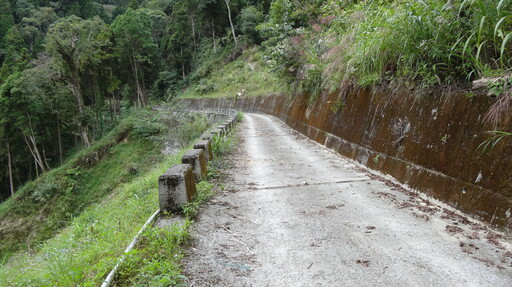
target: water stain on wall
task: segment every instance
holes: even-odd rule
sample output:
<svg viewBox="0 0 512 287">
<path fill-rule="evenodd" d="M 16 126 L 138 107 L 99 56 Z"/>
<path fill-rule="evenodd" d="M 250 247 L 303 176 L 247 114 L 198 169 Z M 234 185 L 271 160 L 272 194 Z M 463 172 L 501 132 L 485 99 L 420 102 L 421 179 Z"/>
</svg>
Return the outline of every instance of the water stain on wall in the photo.
<svg viewBox="0 0 512 287">
<path fill-rule="evenodd" d="M 490 105 L 491 99 L 484 95 L 468 96 L 461 92 L 434 92 L 417 96 L 408 91 L 396 92 L 391 96 L 389 92 L 355 88 L 347 91 L 321 95 L 312 104 L 305 95 L 292 98 L 281 95 L 263 97 L 208 99 L 182 99 L 182 104 L 191 108 L 232 108 L 244 111 L 271 114 L 281 119 L 294 129 L 347 157 L 354 159 L 371 168 L 393 176 L 397 180 L 461 210 L 474 215 L 494 226 L 508 229 L 512 228 L 512 143 L 505 141 L 500 142 L 492 151 L 482 153 L 478 146 L 489 136 L 484 133 L 491 128 L 482 124 L 483 115 Z"/>
</svg>

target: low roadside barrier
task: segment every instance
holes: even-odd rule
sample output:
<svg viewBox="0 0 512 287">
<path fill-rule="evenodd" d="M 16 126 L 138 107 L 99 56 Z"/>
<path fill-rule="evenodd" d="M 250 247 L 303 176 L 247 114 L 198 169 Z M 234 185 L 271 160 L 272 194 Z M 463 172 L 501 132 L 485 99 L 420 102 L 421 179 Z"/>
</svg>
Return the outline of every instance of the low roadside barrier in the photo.
<svg viewBox="0 0 512 287">
<path fill-rule="evenodd" d="M 196 194 L 196 182 L 207 174 L 207 162 L 213 160 L 213 155 L 211 141 L 214 136 L 226 135 L 235 125 L 237 121 L 237 111 L 230 109 L 210 109 L 206 110 L 200 110 L 201 113 L 214 113 L 226 115 L 229 117 L 219 130 L 218 126 L 213 132 L 203 134 L 198 141 L 194 144 L 193 148 L 185 153 L 182 158 L 182 164 L 176 164 L 169 168 L 164 174 L 160 175 L 158 180 L 159 202 L 159 209 L 153 214 L 139 231 L 102 284 L 101 287 L 109 287 L 122 263 L 127 255 L 133 248 L 146 228 L 151 225 L 162 212 L 181 212 L 183 205 L 193 200 Z"/>
<path fill-rule="evenodd" d="M 203 134 L 200 139 L 193 145 L 193 149 L 186 152 L 182 158 L 182 164 L 174 165 L 163 174 L 159 178 L 158 184 L 160 209 L 164 212 L 180 212 L 183 205 L 193 200 L 196 193 L 196 182 L 207 174 L 207 162 L 213 160 L 213 155 L 211 142 L 214 136 L 224 136 L 228 134 L 231 129 L 235 126 L 238 119 L 236 111 L 227 109 L 228 110 L 214 110 L 227 115 L 230 117 L 223 124 L 219 125 L 209 134 Z"/>
</svg>

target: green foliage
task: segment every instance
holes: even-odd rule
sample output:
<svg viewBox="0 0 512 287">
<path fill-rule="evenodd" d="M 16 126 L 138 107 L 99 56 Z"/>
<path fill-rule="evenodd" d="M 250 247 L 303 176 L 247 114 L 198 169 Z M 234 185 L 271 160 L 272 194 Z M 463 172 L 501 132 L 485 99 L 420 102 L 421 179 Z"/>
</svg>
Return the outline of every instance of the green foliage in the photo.
<svg viewBox="0 0 512 287">
<path fill-rule="evenodd" d="M 221 157 L 233 151 L 236 145 L 236 143 L 232 137 L 224 135 L 225 136 L 214 136 L 212 139 L 212 150 L 214 154 L 214 157 Z"/>
<path fill-rule="evenodd" d="M 508 1 L 494 0 L 490 1 L 478 0 L 455 1 L 453 7 L 448 7 L 445 0 L 425 1 L 353 1 L 303 1 L 298 9 L 292 9 L 296 3 L 291 0 L 277 0 L 272 2 L 268 21 L 257 27 L 265 39 L 266 54 L 273 69 L 300 92 L 316 94 L 323 90 L 335 90 L 348 80 L 363 86 L 394 82 L 410 83 L 420 87 L 429 87 L 470 81 L 476 78 L 497 74 L 512 68 L 512 4 Z"/>
<path fill-rule="evenodd" d="M 18 186 L 57 165 L 70 150 L 78 149 L 80 144 L 88 146 L 101 137 L 133 106 L 147 106 L 150 100 L 156 101 L 174 97 L 190 84 L 197 82 L 229 61 L 237 58 L 244 49 L 261 40 L 255 26 L 263 21 L 263 11 L 268 10 L 270 0 L 248 7 L 250 1 L 232 0 L 229 5 L 241 43 L 236 50 L 229 36 L 231 31 L 225 3 L 211 0 L 175 1 L 154 0 L 140 1 L 121 0 L 116 2 L 88 0 L 69 1 L 57 0 L 52 2 L 44 1 L 19 0 L 0 2 L 0 86 L 5 83 L 6 112 L 0 115 L 0 120 L 3 138 L 0 139 L 0 161 L 12 155 L 14 183 Z M 143 138 L 156 135 L 163 127 L 150 122 L 147 127 L 137 125 L 134 132 Z M 8 195 L 8 171 L 5 164 L 0 171 L 0 200 Z M 196 92 L 208 95 L 219 91 L 217 85 L 206 79 Z M 32 169 L 31 150 L 41 154 L 36 172 Z M 242 85 L 248 81 L 250 73 L 246 72 L 233 95 L 245 89 Z M 7 140 L 10 152 L 5 148 Z M 14 85 L 13 78 L 19 78 Z M 260 91 L 266 90 L 262 85 Z"/>
<path fill-rule="evenodd" d="M 29 255 L 20 251 L 0 267 L 0 280 L 8 285 L 31 286 L 78 285 L 95 286 L 101 283 L 138 230 L 158 205 L 157 179 L 171 164 L 179 163 L 184 150 L 168 158 L 160 153 L 160 146 L 146 139 L 141 140 L 129 135 L 133 125 L 143 117 L 148 120 L 159 118 L 166 122 L 182 120 L 189 123 L 182 130 L 166 129 L 167 134 L 158 137 L 172 139 L 169 135 L 177 136 L 179 131 L 197 135 L 203 132 L 192 128 L 203 128 L 204 118 L 197 115 L 172 119 L 172 111 L 163 115 L 154 111 L 137 111 L 127 118 L 105 138 L 99 141 L 88 150 L 80 152 L 60 168 L 53 169 L 36 181 L 27 185 L 12 199 L 0 205 L 0 216 L 3 226 L 8 226 L 18 236 L 5 238 L 0 244 L 2 257 L 29 244 L 33 252 Z M 122 267 L 118 283 L 163 286 L 176 283 L 183 279 L 179 272 L 180 246 L 188 237 L 187 224 L 168 229 L 148 231 L 137 248 Z M 198 202 L 203 202 L 212 195 L 211 185 L 202 182 L 199 186 Z M 92 165 L 86 167 L 79 164 L 92 161 Z M 23 274 L 11 271 L 25 268 Z M 5 227 L 1 232 L 9 232 Z"/>
<path fill-rule="evenodd" d="M 157 227 L 147 229 L 141 238 L 135 249 L 131 251 L 121 266 L 119 271 L 113 283 L 117 286 L 124 285 L 149 286 L 186 286 L 182 283 L 185 278 L 180 271 L 180 261 L 183 256 L 183 252 L 181 246 L 186 243 L 190 236 L 187 230 L 191 222 L 187 221 L 184 224 L 176 223 L 168 227 Z"/>
<path fill-rule="evenodd" d="M 478 146 L 477 151 L 481 149 L 481 154 L 484 154 L 485 152 L 492 151 L 496 145 L 504 139 L 509 137 L 512 136 L 512 132 L 496 131 L 487 131 L 486 133 L 490 136 Z"/>
<path fill-rule="evenodd" d="M 202 78 L 196 86 L 192 86 L 178 95 L 182 97 L 229 97 L 267 95 L 277 93 L 286 92 L 289 88 L 285 81 L 278 77 L 271 70 L 261 51 L 257 48 L 252 48 L 247 50 L 236 60 L 227 64 L 221 61 L 217 58 L 211 62 L 204 62 L 210 67 L 200 66 L 196 71 L 197 73 L 202 72 L 202 74 L 196 77 Z M 207 69 L 212 71 L 205 71 L 202 69 Z"/>
<path fill-rule="evenodd" d="M 507 92 L 511 92 L 512 90 L 512 77 L 505 77 L 503 78 L 499 78 L 491 82 L 488 86 L 489 91 L 488 94 L 493 96 L 500 97 L 507 94 Z"/>
<path fill-rule="evenodd" d="M 65 73 L 72 73 L 74 68 L 82 72 L 89 68 L 98 66 L 106 55 L 106 50 L 111 44 L 110 42 L 111 34 L 110 30 L 101 19 L 95 18 L 88 20 L 84 20 L 74 16 L 60 19 L 50 27 L 48 34 L 46 47 L 51 54 L 57 59 L 62 61 L 62 68 Z"/>
<path fill-rule="evenodd" d="M 165 131 L 168 131 L 168 128 L 162 123 L 162 119 L 154 113 L 146 110 L 142 110 L 137 112 L 137 119 L 134 123 L 132 133 L 135 137 L 139 139 L 152 140 L 156 140 L 156 137 Z"/>
<path fill-rule="evenodd" d="M 239 122 L 243 119 L 244 115 L 242 112 L 238 112 L 236 116 L 237 123 L 238 122 Z"/>
<path fill-rule="evenodd" d="M 167 60 L 174 69 L 180 72 L 183 78 L 191 71 L 191 64 L 193 56 L 194 46 L 193 39 L 191 34 L 192 28 L 190 23 L 190 19 L 185 2 L 178 2 L 178 4 L 174 7 L 169 24 L 167 28 L 168 37 L 164 38 L 164 50 L 167 55 Z"/>
<path fill-rule="evenodd" d="M 158 47 L 154 41 L 158 39 L 159 35 L 153 35 L 152 31 L 158 34 L 158 32 L 153 31 L 153 24 L 152 19 L 146 10 L 133 10 L 130 8 L 123 14 L 118 16 L 112 23 L 111 28 L 115 37 L 117 52 L 123 63 L 126 63 L 125 69 L 130 70 L 132 79 L 131 84 L 136 92 L 136 97 L 133 101 L 136 105 L 145 107 L 148 103 L 145 87 L 147 81 L 151 85 L 147 76 L 158 64 Z"/>
<path fill-rule="evenodd" d="M 78 215 L 86 206 L 99 200 L 121 182 L 128 180 L 134 175 L 126 168 L 127 162 L 137 162 L 141 165 L 151 163 L 158 150 L 155 146 L 133 141 L 125 145 L 113 146 L 123 139 L 131 128 L 130 120 L 125 120 L 115 129 L 111 133 L 87 150 L 83 150 L 74 156 L 64 165 L 50 171 L 35 181 L 27 184 L 16 193 L 15 200 L 0 204 L 0 216 L 2 222 L 8 222 L 12 219 L 16 218 L 17 223 L 11 226 L 7 224 L 3 232 L 11 233 L 16 235 L 0 242 L 0 253 L 15 251 L 32 246 L 52 236 L 61 228 L 67 225 L 72 217 Z M 87 162 L 90 166 L 83 169 L 79 166 Z M 110 155 L 98 163 L 99 158 L 105 157 L 107 150 Z M 144 170 L 142 165 L 139 169 Z"/>
<path fill-rule="evenodd" d="M 199 211 L 199 207 L 210 199 L 214 195 L 213 186 L 212 184 L 206 181 L 200 181 L 196 186 L 197 193 L 193 201 L 188 203 L 183 206 L 183 212 L 187 219 L 194 219 L 197 215 Z"/>
<path fill-rule="evenodd" d="M 264 17 L 263 13 L 254 6 L 249 6 L 241 10 L 239 17 L 239 25 L 241 33 L 247 37 L 251 43 L 257 44 L 261 43 L 262 39 L 257 29 L 256 28 L 259 24 L 263 22 Z"/>
<path fill-rule="evenodd" d="M 192 140 L 200 136 L 208 127 L 208 123 L 207 119 L 204 115 L 192 113 L 193 114 L 188 114 L 181 120 L 181 124 L 176 127 L 177 131 L 175 135 L 178 143 L 179 142 L 183 147 Z"/>
<path fill-rule="evenodd" d="M 195 89 L 195 92 L 201 95 L 203 95 L 211 93 L 215 91 L 217 87 L 215 84 L 210 82 L 210 81 L 203 79 L 197 85 Z"/>
<path fill-rule="evenodd" d="M 303 28 L 294 29 L 294 23 L 290 16 L 293 11 L 293 7 L 290 0 L 278 0 L 272 2 L 268 21 L 256 27 L 265 40 L 263 45 L 267 47 L 267 57 L 273 67 L 273 71 L 277 72 L 280 76 L 289 81 L 293 81 L 296 75 L 297 68 L 300 66 L 298 53 L 300 49 L 298 43 L 301 39 L 301 35 L 303 32 Z"/>
<path fill-rule="evenodd" d="M 4 44 L 4 38 L 7 33 L 12 26 L 14 26 L 14 19 L 11 8 L 12 9 L 11 5 L 9 1 L 0 1 L 0 48 L 3 48 Z"/>
</svg>

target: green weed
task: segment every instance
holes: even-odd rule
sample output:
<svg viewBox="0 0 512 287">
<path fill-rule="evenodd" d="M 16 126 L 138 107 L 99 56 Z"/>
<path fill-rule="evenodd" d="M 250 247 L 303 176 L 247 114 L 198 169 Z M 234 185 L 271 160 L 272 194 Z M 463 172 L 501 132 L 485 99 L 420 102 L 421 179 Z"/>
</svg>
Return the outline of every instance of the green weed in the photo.
<svg viewBox="0 0 512 287">
<path fill-rule="evenodd" d="M 240 111 L 238 112 L 237 112 L 236 116 L 236 120 L 237 122 L 241 122 L 244 116 L 244 113 Z"/>
<path fill-rule="evenodd" d="M 496 131 L 487 131 L 486 133 L 490 135 L 491 136 L 484 141 L 478 146 L 477 151 L 481 149 L 481 154 L 486 153 L 484 152 L 490 151 L 500 142 L 505 138 L 512 136 L 512 132 Z"/>
<path fill-rule="evenodd" d="M 104 279 L 133 237 L 158 205 L 157 177 L 173 164 L 179 163 L 184 150 L 172 156 L 163 156 L 160 152 L 160 145 L 130 133 L 131 123 L 122 127 L 89 150 L 81 152 L 60 168 L 50 171 L 37 181 L 28 184 L 11 199 L 0 205 L 0 214 L 10 214 L 1 218 L 11 230 L 2 229 L 10 235 L 0 242 L 2 249 L 0 272 L 0 282 L 6 286 L 98 286 Z M 180 133 L 188 133 L 180 139 L 185 139 L 192 134 L 200 134 L 205 127 L 203 118 L 192 115 L 184 118 L 187 124 L 177 131 L 175 125 L 165 129 L 176 139 L 180 138 Z M 165 271 L 156 282 L 164 282 L 162 287 L 179 277 L 172 275 L 179 272 L 179 268 L 175 268 L 173 273 Z M 151 112 L 142 114 L 149 120 L 154 116 L 160 117 L 157 113 Z M 30 252 L 14 252 L 21 248 L 30 248 Z M 91 165 L 85 167 L 78 164 L 90 161 Z M 154 134 L 149 136 L 154 139 L 164 136 Z M 170 268 L 176 265 L 170 264 L 165 268 Z M 83 160 L 92 158 L 92 161 Z M 136 116 L 130 120 L 136 120 Z"/>
<path fill-rule="evenodd" d="M 187 218 L 192 219 L 196 217 L 199 211 L 199 206 L 208 201 L 214 195 L 213 186 L 212 184 L 206 181 L 201 181 L 196 185 L 197 193 L 193 201 L 188 203 L 183 206 L 183 213 Z"/>
<path fill-rule="evenodd" d="M 182 224 L 177 222 L 171 226 L 150 228 L 145 231 L 135 249 L 130 252 L 121 266 L 113 283 L 116 286 L 185 286 L 182 282 L 186 278 L 181 274 L 180 261 L 183 256 L 183 252 L 182 247 L 190 237 L 188 230 L 191 221 L 186 221 Z"/>
<path fill-rule="evenodd" d="M 225 155 L 229 153 L 235 148 L 236 144 L 235 140 L 231 137 L 227 136 L 214 136 L 212 139 L 212 149 L 214 156 L 215 157 L 219 156 L 220 157 Z"/>
</svg>

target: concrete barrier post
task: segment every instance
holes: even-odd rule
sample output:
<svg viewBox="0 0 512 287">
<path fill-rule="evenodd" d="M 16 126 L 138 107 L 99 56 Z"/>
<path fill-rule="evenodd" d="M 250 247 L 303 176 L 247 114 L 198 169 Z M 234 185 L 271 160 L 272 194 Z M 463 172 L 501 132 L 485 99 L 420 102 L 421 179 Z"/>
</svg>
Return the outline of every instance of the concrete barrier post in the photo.
<svg viewBox="0 0 512 287">
<path fill-rule="evenodd" d="M 227 129 L 227 127 L 225 123 L 224 123 L 220 125 L 216 128 L 224 130 L 225 132 Z"/>
<path fill-rule="evenodd" d="M 225 135 L 226 134 L 224 128 L 219 126 L 216 130 L 216 134 L 221 137 Z M 212 133 L 213 135 L 213 132 Z"/>
<path fill-rule="evenodd" d="M 200 140 L 195 143 L 193 147 L 195 149 L 201 149 L 204 151 L 206 159 L 206 161 L 210 161 L 213 160 L 213 155 L 211 143 L 209 140 Z"/>
<path fill-rule="evenodd" d="M 210 133 L 203 133 L 200 138 L 200 139 L 205 140 L 212 140 L 210 139 L 214 136 Z"/>
<path fill-rule="evenodd" d="M 160 210 L 163 212 L 177 212 L 181 210 L 181 206 L 192 200 L 196 193 L 195 178 L 193 171 L 193 167 L 189 164 L 179 164 L 173 166 L 158 178 L 159 200 Z"/>
<path fill-rule="evenodd" d="M 207 174 L 207 166 L 206 162 L 207 162 L 204 150 L 202 149 L 197 149 L 193 149 L 188 151 L 182 156 L 182 163 L 185 164 L 189 164 L 193 166 L 196 181 L 198 181 L 204 176 Z"/>
<path fill-rule="evenodd" d="M 232 121 L 228 120 L 224 123 L 224 125 L 229 132 L 232 128 L 233 127 L 231 122 Z"/>
</svg>

